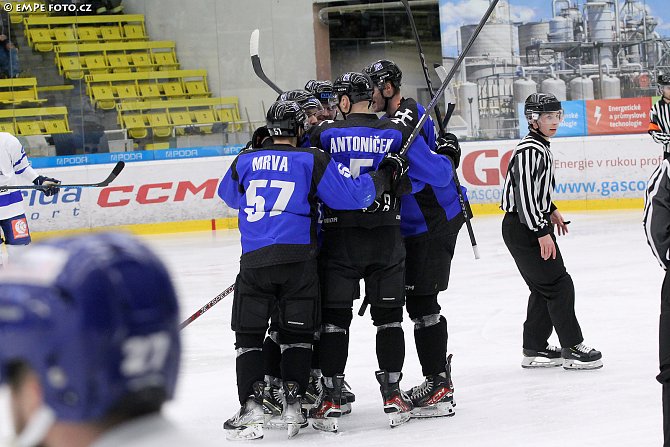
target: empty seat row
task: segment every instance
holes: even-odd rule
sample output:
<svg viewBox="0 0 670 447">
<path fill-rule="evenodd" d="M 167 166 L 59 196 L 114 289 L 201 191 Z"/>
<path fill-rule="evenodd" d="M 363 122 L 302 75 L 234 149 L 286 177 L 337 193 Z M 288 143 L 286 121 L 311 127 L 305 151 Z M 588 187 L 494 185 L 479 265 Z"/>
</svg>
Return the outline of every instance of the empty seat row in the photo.
<svg viewBox="0 0 670 447">
<path fill-rule="evenodd" d="M 30 15 L 24 18 L 25 34 L 28 42 L 36 51 L 47 52 L 54 50 L 56 44 L 77 43 L 133 41 L 140 41 L 148 39 L 145 27 L 143 15 L 117 15 L 95 16 L 49 17 L 38 17 Z"/>
<path fill-rule="evenodd" d="M 235 130 L 239 130 L 240 126 L 239 106 L 237 97 L 186 99 L 182 100 L 120 103 L 117 107 L 119 124 L 122 128 L 127 130 L 129 137 L 140 139 L 148 137 L 151 129 L 153 137 L 170 137 L 173 133 L 180 134 L 188 127 L 199 127 L 203 133 L 212 132 L 213 126 L 217 123 L 224 123 Z"/>
<path fill-rule="evenodd" d="M 56 63 L 61 74 L 68 79 L 76 80 L 83 79 L 86 74 L 97 73 L 125 72 L 161 70 L 174 70 L 179 68 L 174 41 L 147 41 L 145 42 L 132 42 L 101 44 L 65 44 L 56 46 Z"/>
<path fill-rule="evenodd" d="M 10 78 L 8 79 L 0 79 L 0 103 L 3 104 L 18 105 L 24 103 L 41 103 L 47 100 L 38 98 L 37 87 L 37 82 L 36 78 Z"/>
<path fill-rule="evenodd" d="M 45 107 L 41 108 L 29 108 L 0 110 L 0 131 L 22 136 L 35 135 L 47 135 L 65 133 L 71 133 L 68 122 L 68 113 L 66 107 Z"/>
<path fill-rule="evenodd" d="M 195 98 L 204 98 L 212 96 L 207 83 L 207 70 L 175 70 L 171 71 L 137 72 L 105 74 L 92 74 L 85 77 L 88 94 L 92 104 L 96 107 L 105 110 L 110 110 L 114 108 L 117 102 L 131 100 L 147 100 Z"/>
</svg>

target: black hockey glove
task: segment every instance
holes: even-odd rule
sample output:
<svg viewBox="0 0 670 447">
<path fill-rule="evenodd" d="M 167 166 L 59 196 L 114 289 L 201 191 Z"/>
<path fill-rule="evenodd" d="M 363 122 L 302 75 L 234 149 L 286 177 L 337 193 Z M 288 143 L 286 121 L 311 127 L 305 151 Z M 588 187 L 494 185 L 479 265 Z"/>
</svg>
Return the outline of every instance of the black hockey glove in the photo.
<svg viewBox="0 0 670 447">
<path fill-rule="evenodd" d="M 461 153 L 460 145 L 456 136 L 452 133 L 448 133 L 436 139 L 436 148 L 435 152 L 442 155 L 446 156 L 450 158 L 455 169 L 457 169 L 460 163 Z"/>
<path fill-rule="evenodd" d="M 391 192 L 398 197 L 406 194 L 411 193 L 411 183 L 408 176 L 409 164 L 407 158 L 396 153 L 388 153 L 378 166 L 378 171 L 386 170 L 390 176 Z"/>
<path fill-rule="evenodd" d="M 52 196 L 59 192 L 59 186 L 61 182 L 59 180 L 41 175 L 33 180 L 33 184 L 40 186 L 39 190 L 43 192 L 45 196 Z"/>
</svg>

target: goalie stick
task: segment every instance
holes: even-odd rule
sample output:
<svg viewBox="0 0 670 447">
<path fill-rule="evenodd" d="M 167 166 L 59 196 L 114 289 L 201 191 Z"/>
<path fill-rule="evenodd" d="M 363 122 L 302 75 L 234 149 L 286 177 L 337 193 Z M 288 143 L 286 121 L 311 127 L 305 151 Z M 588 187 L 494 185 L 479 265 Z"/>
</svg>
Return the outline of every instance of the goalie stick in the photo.
<svg viewBox="0 0 670 447">
<path fill-rule="evenodd" d="M 259 29 L 255 29 L 251 34 L 250 43 L 250 53 L 252 65 L 255 73 L 258 77 L 279 94 L 283 94 L 283 90 L 281 89 L 268 78 L 265 74 L 262 67 L 260 58 L 258 54 L 259 44 L 259 39 L 260 33 Z"/>
<path fill-rule="evenodd" d="M 76 188 L 99 187 L 107 187 L 120 173 L 124 169 L 125 165 L 124 161 L 119 161 L 114 167 L 111 173 L 102 182 L 96 183 L 68 184 L 56 184 L 60 188 Z M 46 189 L 46 186 L 42 185 L 20 185 L 16 186 L 12 185 L 2 186 L 1 185 L 0 190 L 29 189 Z"/>
<path fill-rule="evenodd" d="M 434 93 L 428 69 L 417 29 L 408 0 L 401 0 L 405 8 L 415 39 L 424 75 L 437 121 L 440 136 L 445 136 L 447 132 L 446 127 L 454 108 L 453 104 L 447 105 L 447 115 L 443 121 L 437 101 L 440 93 Z M 480 259 L 479 252 L 470 219 L 471 212 L 468 207 L 463 196 L 459 178 L 454 166 L 453 177 L 459 202 L 463 216 L 464 216 L 467 229 L 474 253 L 475 259 Z M 492 10 L 490 6 L 488 12 L 483 18 L 468 44 L 455 64 L 454 67 L 460 64 L 470 47 L 481 30 Z M 448 77 L 444 79 L 439 77 L 443 84 L 441 90 L 443 92 L 451 78 Z M 427 118 L 422 117 L 420 129 Z M 430 109 L 428 107 L 424 116 L 429 114 Z M 492 3 L 497 4 L 497 0 Z"/>
<path fill-rule="evenodd" d="M 223 291 L 218 295 L 211 300 L 204 306 L 194 313 L 180 324 L 180 330 L 182 330 L 192 322 L 199 317 L 233 291 L 235 285 L 233 284 Z"/>
</svg>

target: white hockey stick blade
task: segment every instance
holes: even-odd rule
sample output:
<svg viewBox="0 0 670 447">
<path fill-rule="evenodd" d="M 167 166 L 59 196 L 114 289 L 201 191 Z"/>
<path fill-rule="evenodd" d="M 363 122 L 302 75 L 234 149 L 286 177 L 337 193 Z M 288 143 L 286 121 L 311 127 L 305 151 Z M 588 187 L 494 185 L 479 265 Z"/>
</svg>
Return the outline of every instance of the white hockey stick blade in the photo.
<svg viewBox="0 0 670 447">
<path fill-rule="evenodd" d="M 260 35 L 259 29 L 255 29 L 252 33 L 251 35 L 250 42 L 250 56 L 258 56 L 259 42 L 259 33 Z"/>
</svg>

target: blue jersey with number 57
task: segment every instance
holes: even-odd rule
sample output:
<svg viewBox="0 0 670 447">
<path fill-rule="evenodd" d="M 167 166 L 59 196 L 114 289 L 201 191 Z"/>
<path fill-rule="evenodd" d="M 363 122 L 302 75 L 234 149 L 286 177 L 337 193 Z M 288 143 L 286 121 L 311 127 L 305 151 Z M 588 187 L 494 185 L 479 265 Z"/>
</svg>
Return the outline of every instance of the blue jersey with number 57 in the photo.
<svg viewBox="0 0 670 447">
<path fill-rule="evenodd" d="M 297 148 L 287 145 L 273 145 L 263 148 L 243 150 L 237 157 L 219 185 L 218 194 L 230 208 L 238 209 L 238 221 L 241 234 L 242 250 L 241 264 L 250 267 L 260 267 L 270 265 L 304 261 L 315 257 L 317 252 L 317 238 L 316 231 L 318 198 L 332 209 L 360 209 L 368 206 L 375 200 L 376 192 L 374 183 L 369 175 L 353 178 L 347 168 L 333 161 L 327 153 L 315 148 Z"/>
</svg>

